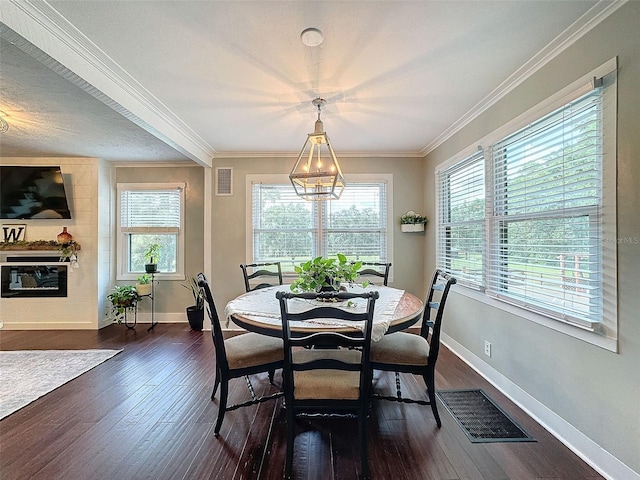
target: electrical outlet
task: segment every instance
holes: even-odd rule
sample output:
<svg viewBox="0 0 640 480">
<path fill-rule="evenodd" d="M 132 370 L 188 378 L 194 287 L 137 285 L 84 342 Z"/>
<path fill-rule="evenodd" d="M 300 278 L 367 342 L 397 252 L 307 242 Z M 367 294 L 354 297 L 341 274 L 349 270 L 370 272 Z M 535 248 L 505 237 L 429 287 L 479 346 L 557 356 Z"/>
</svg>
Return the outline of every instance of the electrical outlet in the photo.
<svg viewBox="0 0 640 480">
<path fill-rule="evenodd" d="M 491 357 L 491 344 L 489 341 L 485 341 L 484 350 L 485 355 L 489 357 Z"/>
</svg>

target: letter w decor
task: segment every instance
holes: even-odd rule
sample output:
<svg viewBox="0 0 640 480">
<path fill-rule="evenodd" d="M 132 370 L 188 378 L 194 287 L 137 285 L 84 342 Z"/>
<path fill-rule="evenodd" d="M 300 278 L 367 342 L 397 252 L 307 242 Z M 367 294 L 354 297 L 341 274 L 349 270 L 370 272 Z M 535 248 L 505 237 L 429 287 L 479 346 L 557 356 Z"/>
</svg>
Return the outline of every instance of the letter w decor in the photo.
<svg viewBox="0 0 640 480">
<path fill-rule="evenodd" d="M 26 225 L 1 225 L 3 239 L 2 241 L 6 243 L 12 243 L 25 240 Z"/>
</svg>

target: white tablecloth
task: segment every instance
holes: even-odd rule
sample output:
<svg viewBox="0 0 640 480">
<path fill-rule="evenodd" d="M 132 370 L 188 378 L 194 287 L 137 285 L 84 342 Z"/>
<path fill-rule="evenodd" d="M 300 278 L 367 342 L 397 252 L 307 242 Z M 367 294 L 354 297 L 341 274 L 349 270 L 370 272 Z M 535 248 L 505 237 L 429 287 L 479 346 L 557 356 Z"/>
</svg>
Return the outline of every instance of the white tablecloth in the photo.
<svg viewBox="0 0 640 480">
<path fill-rule="evenodd" d="M 252 320 L 267 324 L 271 324 L 280 328 L 281 324 L 279 303 L 275 296 L 277 291 L 290 291 L 289 285 L 282 285 L 256 290 L 242 295 L 231 301 L 226 305 L 225 312 L 228 321 L 231 321 L 231 316 L 237 314 Z M 372 335 L 372 340 L 377 341 L 382 338 L 388 329 L 396 308 L 405 291 L 394 288 L 370 285 L 363 289 L 361 286 L 355 285 L 347 288 L 349 292 L 358 293 L 377 290 L 380 296 L 375 305 Z M 312 322 L 299 322 L 295 327 L 302 327 L 317 328 L 318 324 L 343 327 L 358 328 L 363 329 L 363 322 L 347 322 L 336 319 L 317 319 Z M 294 299 L 290 301 L 289 306 L 290 311 L 295 312 L 308 309 L 311 305 L 315 306 L 326 305 L 320 302 Z M 359 312 L 365 311 L 366 299 L 353 299 L 354 306 L 346 307 L 346 302 L 334 306 Z"/>
</svg>

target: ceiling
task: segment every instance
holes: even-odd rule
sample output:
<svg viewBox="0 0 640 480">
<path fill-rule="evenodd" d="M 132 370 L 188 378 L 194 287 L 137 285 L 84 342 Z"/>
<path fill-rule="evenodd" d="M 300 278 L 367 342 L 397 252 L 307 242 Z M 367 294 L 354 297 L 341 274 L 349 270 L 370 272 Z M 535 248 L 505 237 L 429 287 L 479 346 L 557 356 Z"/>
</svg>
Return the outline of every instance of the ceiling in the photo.
<svg viewBox="0 0 640 480">
<path fill-rule="evenodd" d="M 0 156 L 90 156 L 116 161 L 190 161 L 209 166 L 213 157 L 297 155 L 318 115 L 311 101 L 318 96 L 328 100 L 321 113 L 325 128 L 338 155 L 423 156 L 472 119 L 608 15 L 621 2 L 537 0 L 467 1 L 143 1 L 51 1 L 2 0 L 0 54 L 0 114 L 9 124 L 9 130 L 0 135 Z M 299 35 L 308 26 L 321 29 L 325 40 L 317 47 L 304 46 Z"/>
</svg>

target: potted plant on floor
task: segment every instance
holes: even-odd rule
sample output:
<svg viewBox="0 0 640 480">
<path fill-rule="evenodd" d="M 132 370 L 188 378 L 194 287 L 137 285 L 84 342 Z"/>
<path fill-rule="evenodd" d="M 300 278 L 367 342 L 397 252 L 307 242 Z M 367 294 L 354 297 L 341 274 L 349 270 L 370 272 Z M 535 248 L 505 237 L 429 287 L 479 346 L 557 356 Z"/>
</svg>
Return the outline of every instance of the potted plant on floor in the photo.
<svg viewBox="0 0 640 480">
<path fill-rule="evenodd" d="M 152 287 L 151 282 L 151 275 L 147 273 L 137 276 L 136 290 L 139 296 L 146 296 L 151 294 Z"/>
<path fill-rule="evenodd" d="M 162 244 L 154 243 L 148 246 L 143 256 L 147 259 L 147 263 L 145 265 L 145 271 L 148 273 L 155 273 L 157 270 L 157 262 L 160 252 L 162 248 Z"/>
<path fill-rule="evenodd" d="M 108 296 L 110 303 L 107 315 L 114 322 L 121 323 L 125 320 L 126 310 L 135 308 L 136 307 L 139 296 L 135 286 L 131 285 L 116 285 L 113 290 Z"/>
<path fill-rule="evenodd" d="M 190 290 L 193 296 L 195 304 L 186 308 L 187 317 L 192 330 L 197 331 L 202 331 L 204 322 L 204 294 L 202 290 L 198 285 L 197 281 L 194 277 L 190 277 L 188 284 L 180 284 L 184 287 Z"/>
<path fill-rule="evenodd" d="M 295 271 L 298 275 L 297 279 L 293 281 L 290 288 L 295 291 L 311 292 L 332 291 L 336 291 L 340 289 L 341 283 L 346 282 L 351 284 L 357 279 L 359 271 L 362 265 L 361 261 L 353 262 L 348 260 L 345 255 L 338 253 L 335 258 L 329 258 L 317 257 L 294 267 Z"/>
</svg>

